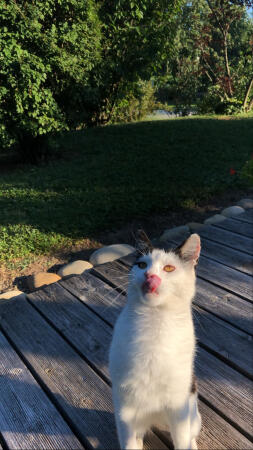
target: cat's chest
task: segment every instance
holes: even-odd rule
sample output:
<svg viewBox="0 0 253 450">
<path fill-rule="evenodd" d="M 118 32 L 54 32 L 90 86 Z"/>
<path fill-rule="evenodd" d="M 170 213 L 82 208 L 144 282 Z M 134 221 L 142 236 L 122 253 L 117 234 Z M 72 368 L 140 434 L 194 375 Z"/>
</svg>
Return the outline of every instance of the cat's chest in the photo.
<svg viewBox="0 0 253 450">
<path fill-rule="evenodd" d="M 193 329 L 190 323 L 180 324 L 174 323 L 163 314 L 151 317 L 137 317 L 132 323 L 128 322 L 128 338 L 125 342 L 124 367 L 122 374 L 121 385 L 135 393 L 138 397 L 145 398 L 147 392 L 154 403 L 156 397 L 162 401 L 163 396 L 169 396 L 184 384 L 189 382 L 191 375 L 193 354 L 194 352 L 194 338 Z"/>
<path fill-rule="evenodd" d="M 191 360 L 194 349 L 194 336 L 191 315 L 180 318 L 174 318 L 162 311 L 155 311 L 148 314 L 137 314 L 134 316 L 126 316 L 124 321 L 126 334 L 125 347 L 127 351 L 125 355 L 129 360 L 129 364 L 137 370 L 137 368 L 149 370 L 153 373 L 161 374 L 166 370 L 172 370 L 176 366 L 182 364 L 186 361 Z"/>
</svg>

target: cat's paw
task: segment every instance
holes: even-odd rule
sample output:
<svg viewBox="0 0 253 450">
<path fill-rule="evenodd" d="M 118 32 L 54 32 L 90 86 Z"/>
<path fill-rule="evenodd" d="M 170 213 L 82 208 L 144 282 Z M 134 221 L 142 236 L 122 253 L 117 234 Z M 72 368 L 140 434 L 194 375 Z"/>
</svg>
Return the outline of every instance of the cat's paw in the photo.
<svg viewBox="0 0 253 450">
<path fill-rule="evenodd" d="M 133 439 L 129 439 L 126 445 L 125 450 L 143 450 L 143 441 L 142 439 L 138 439 L 132 438 Z"/>
<path fill-rule="evenodd" d="M 191 450 L 198 450 L 197 443 L 196 444 L 196 439 L 192 439 L 191 442 Z"/>
</svg>

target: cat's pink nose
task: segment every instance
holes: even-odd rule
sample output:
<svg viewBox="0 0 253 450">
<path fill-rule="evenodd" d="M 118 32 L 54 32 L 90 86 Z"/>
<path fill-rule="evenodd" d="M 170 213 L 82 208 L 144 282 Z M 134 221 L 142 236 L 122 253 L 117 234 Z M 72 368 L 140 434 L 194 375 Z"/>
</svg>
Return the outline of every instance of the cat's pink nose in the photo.
<svg viewBox="0 0 253 450">
<path fill-rule="evenodd" d="M 145 294 L 148 293 L 156 293 L 156 291 L 161 282 L 161 278 L 155 274 L 151 275 L 149 273 L 145 273 L 146 279 L 143 284 L 142 287 L 142 289 Z"/>
</svg>

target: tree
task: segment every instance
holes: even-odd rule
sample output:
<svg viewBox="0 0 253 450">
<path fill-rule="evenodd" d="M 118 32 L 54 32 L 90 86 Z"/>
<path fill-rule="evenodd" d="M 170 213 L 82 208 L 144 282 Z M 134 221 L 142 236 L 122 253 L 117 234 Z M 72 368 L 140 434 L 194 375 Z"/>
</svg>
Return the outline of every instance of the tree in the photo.
<svg viewBox="0 0 253 450">
<path fill-rule="evenodd" d="M 185 1 L 179 20 L 177 35 L 177 50 L 175 54 L 174 61 L 170 64 L 175 86 L 179 88 L 181 98 L 191 98 L 191 102 L 200 95 L 204 97 L 204 105 L 211 110 L 226 110 L 231 111 L 245 104 L 245 108 L 249 108 L 250 102 L 252 85 L 250 81 L 252 77 L 253 69 L 252 65 L 253 57 L 252 51 L 253 47 L 253 22 L 247 14 L 245 7 L 238 2 L 227 0 L 194 0 L 190 3 Z"/>
<path fill-rule="evenodd" d="M 10 0 L 0 2 L 0 146 L 9 146 L 14 144 L 29 155 L 33 147 L 42 148 L 45 144 L 44 136 L 57 131 L 108 122 L 115 106 L 132 86 L 139 79 L 149 79 L 171 47 L 175 30 L 174 21 L 181 0 L 172 0 L 168 3 L 164 0 L 145 0 L 141 2 L 124 0 L 38 0 L 32 2 L 25 0 Z"/>
<path fill-rule="evenodd" d="M 0 69 L 0 134 L 1 144 L 7 146 L 14 143 L 23 149 L 28 148 L 35 137 L 43 136 L 48 133 L 68 128 L 82 122 L 84 118 L 84 112 L 78 100 L 78 93 L 88 82 L 90 71 L 99 58 L 100 26 L 96 11 L 90 0 L 83 2 L 76 0 L 39 0 L 35 2 L 28 2 L 24 0 L 0 2 L 0 55 L 1 60 Z"/>
<path fill-rule="evenodd" d="M 141 80 L 148 80 L 160 68 L 163 61 L 173 48 L 173 43 L 176 30 L 176 19 L 182 0 L 146 0 L 140 2 L 136 0 L 99 0 L 95 3 L 99 6 L 99 17 L 102 24 L 101 59 L 98 66 L 93 69 L 91 76 L 91 85 L 95 91 L 93 109 L 94 113 L 90 116 L 91 124 L 107 123 L 113 114 L 114 110 L 127 95 L 128 91 L 136 90 L 135 85 Z"/>
</svg>

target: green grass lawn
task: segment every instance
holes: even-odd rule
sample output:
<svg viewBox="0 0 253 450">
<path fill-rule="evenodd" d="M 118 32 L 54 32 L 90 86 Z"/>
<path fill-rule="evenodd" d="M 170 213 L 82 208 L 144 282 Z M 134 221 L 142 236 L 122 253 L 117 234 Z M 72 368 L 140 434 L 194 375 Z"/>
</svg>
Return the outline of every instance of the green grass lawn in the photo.
<svg viewBox="0 0 253 450">
<path fill-rule="evenodd" d="M 43 166 L 24 166 L 20 169 L 0 175 L 0 261 L 10 262 L 14 259 L 49 253 L 53 250 L 70 245 L 81 239 L 95 237 L 97 232 L 118 226 L 134 218 L 165 212 L 174 208 L 188 208 L 213 195 L 243 185 L 238 174 L 253 151 L 253 118 L 241 117 L 225 120 L 221 118 L 201 117 L 182 118 L 165 121 L 144 122 L 110 126 L 68 133 L 59 139 L 63 157 Z M 236 175 L 230 176 L 230 167 L 237 171 Z"/>
</svg>

